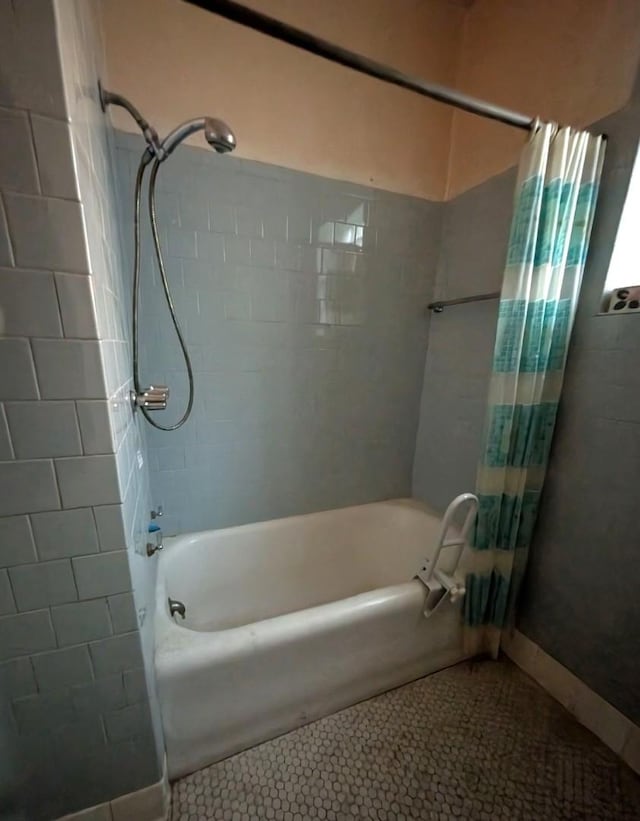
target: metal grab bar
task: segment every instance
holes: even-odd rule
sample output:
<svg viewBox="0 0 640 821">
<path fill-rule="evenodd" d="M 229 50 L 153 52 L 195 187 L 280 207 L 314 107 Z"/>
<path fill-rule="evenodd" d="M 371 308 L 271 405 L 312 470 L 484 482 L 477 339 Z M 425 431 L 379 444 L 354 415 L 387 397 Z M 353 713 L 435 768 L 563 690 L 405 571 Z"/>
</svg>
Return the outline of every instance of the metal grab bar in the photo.
<svg viewBox="0 0 640 821">
<path fill-rule="evenodd" d="M 500 292 L 492 292 L 490 293 L 480 294 L 467 297 L 462 297 L 448 300 L 444 300 L 432 302 L 427 305 L 427 309 L 435 313 L 439 313 L 443 312 L 444 308 L 450 306 L 475 302 L 499 299 L 501 294 Z"/>
<path fill-rule="evenodd" d="M 457 578 L 455 574 L 472 526 L 476 517 L 479 504 L 477 496 L 471 493 L 463 493 L 456 497 L 449 505 L 444 515 L 438 540 L 433 556 L 428 560 L 424 560 L 416 576 L 427 588 L 424 610 L 424 614 L 428 619 L 447 596 L 453 603 L 466 594 L 464 582 Z M 447 538 L 453 520 L 459 509 L 467 503 L 469 507 L 462 528 L 455 538 Z M 457 548 L 453 554 L 448 557 L 449 570 L 445 571 L 438 566 L 442 548 Z"/>
</svg>

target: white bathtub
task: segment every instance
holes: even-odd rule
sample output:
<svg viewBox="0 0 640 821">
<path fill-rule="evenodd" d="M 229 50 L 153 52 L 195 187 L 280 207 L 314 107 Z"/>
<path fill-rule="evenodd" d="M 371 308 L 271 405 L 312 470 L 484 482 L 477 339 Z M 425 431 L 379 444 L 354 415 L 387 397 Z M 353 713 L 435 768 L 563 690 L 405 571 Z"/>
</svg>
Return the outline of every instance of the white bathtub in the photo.
<svg viewBox="0 0 640 821">
<path fill-rule="evenodd" d="M 460 607 L 447 602 L 428 620 L 423 617 L 424 587 L 414 577 L 421 559 L 435 547 L 440 519 L 426 507 L 410 500 L 395 500 L 167 539 L 159 563 L 156 627 L 156 673 L 171 778 L 176 777 L 352 704 L 463 659 Z M 186 620 L 169 616 L 168 596 L 186 604 Z"/>
</svg>

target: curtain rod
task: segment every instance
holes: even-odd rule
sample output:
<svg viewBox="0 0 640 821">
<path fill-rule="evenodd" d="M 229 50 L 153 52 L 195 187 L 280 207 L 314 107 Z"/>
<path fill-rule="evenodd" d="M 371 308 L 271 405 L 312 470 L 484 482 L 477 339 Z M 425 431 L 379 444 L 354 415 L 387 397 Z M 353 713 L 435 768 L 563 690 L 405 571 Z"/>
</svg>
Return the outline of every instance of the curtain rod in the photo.
<svg viewBox="0 0 640 821">
<path fill-rule="evenodd" d="M 427 309 L 436 313 L 442 313 L 445 307 L 461 304 L 482 301 L 498 299 L 500 298 L 500 292 L 493 292 L 491 293 L 487 293 L 475 295 L 467 297 L 462 297 L 448 300 L 436 301 L 428 304 Z"/>
<path fill-rule="evenodd" d="M 331 61 L 384 81 L 458 108 L 473 114 L 495 120 L 520 129 L 531 130 L 535 122 L 534 118 L 470 96 L 455 90 L 411 76 L 323 39 L 231 0 L 185 0 L 191 4 Z"/>
</svg>

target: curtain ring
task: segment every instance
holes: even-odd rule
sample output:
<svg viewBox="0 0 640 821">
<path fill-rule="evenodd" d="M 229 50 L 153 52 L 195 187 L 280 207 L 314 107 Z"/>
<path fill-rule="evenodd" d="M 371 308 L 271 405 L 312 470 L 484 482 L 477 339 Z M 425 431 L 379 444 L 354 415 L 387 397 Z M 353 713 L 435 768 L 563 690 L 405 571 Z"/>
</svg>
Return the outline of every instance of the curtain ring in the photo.
<svg viewBox="0 0 640 821">
<path fill-rule="evenodd" d="M 533 119 L 532 123 L 529 136 L 529 140 L 530 142 L 533 138 L 539 131 L 544 124 L 542 120 L 538 115 Z"/>
<path fill-rule="evenodd" d="M 559 132 L 564 126 L 562 126 L 558 123 L 553 121 L 547 122 L 538 116 L 536 116 L 531 127 L 530 140 L 536 134 L 545 126 L 550 127 L 551 131 L 550 136 L 550 140 L 555 139 Z"/>
</svg>

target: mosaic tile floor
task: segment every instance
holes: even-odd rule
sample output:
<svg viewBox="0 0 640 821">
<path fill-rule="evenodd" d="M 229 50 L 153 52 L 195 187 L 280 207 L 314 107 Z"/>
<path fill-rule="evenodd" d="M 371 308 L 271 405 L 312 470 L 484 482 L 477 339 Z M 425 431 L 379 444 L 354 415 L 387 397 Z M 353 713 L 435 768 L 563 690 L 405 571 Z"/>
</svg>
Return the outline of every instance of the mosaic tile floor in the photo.
<svg viewBox="0 0 640 821">
<path fill-rule="evenodd" d="M 401 821 L 405 819 L 456 819 L 556 821 L 562 819 L 640 819 L 640 779 L 537 685 L 506 660 L 461 664 L 354 706 L 181 779 L 173 787 L 173 821 L 277 819 L 284 821 L 370 819 Z"/>
</svg>

